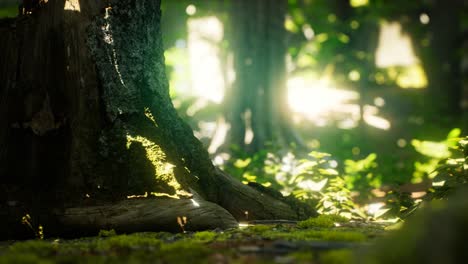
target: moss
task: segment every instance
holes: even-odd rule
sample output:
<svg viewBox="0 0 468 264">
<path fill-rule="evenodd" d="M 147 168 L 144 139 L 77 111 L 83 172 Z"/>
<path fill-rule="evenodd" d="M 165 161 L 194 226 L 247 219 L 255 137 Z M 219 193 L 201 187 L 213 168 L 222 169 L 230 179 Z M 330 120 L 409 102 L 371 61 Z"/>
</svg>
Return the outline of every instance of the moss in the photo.
<svg viewBox="0 0 468 264">
<path fill-rule="evenodd" d="M 100 230 L 98 236 L 101 237 L 108 237 L 115 236 L 117 235 L 114 229 L 110 229 L 112 230 Z"/>
<path fill-rule="evenodd" d="M 160 248 L 161 244 L 162 244 L 160 240 L 150 237 L 143 236 L 138 234 L 132 235 L 121 235 L 99 240 L 95 242 L 94 247 L 96 251 L 115 252 L 119 252 L 119 254 L 133 250 L 153 251 Z"/>
<path fill-rule="evenodd" d="M 233 235 L 229 232 L 220 232 L 222 233 L 218 233 L 215 241 L 218 242 L 223 242 L 229 240 L 232 236 Z"/>
<path fill-rule="evenodd" d="M 276 226 L 268 225 L 252 225 L 254 226 L 250 226 L 244 231 L 251 232 L 257 234 L 262 234 L 267 231 L 271 230 Z"/>
<path fill-rule="evenodd" d="M 35 255 L 41 257 L 54 255 L 56 252 L 56 246 L 51 243 L 46 241 L 36 240 L 30 240 L 32 241 L 19 242 L 14 244 L 9 247 L 8 252 L 14 254 L 30 254 Z"/>
<path fill-rule="evenodd" d="M 316 229 L 299 229 L 289 225 L 256 225 L 245 229 L 235 229 L 224 232 L 205 231 L 188 234 L 154 233 L 150 232 L 127 235 L 113 235 L 112 231 L 102 231 L 101 236 L 71 240 L 41 241 L 31 241 L 19 242 L 12 245 L 0 255 L 0 263 L 152 263 L 212 263 L 212 258 L 235 263 L 270 263 L 274 260 L 269 256 L 256 256 L 252 258 L 238 254 L 237 247 L 255 242 L 262 244 L 265 239 L 283 239 L 291 241 L 335 241 L 360 242 L 366 239 L 365 235 L 340 228 L 335 228 L 322 230 Z M 293 258 L 293 263 L 314 263 L 318 261 L 322 263 L 350 263 L 345 260 L 352 260 L 351 251 L 341 250 L 328 252 L 316 251 L 300 252 L 288 255 L 287 259 Z M 107 233 L 112 236 L 103 237 Z"/>
<path fill-rule="evenodd" d="M 247 227 L 243 227 L 239 229 L 233 230 L 229 232 L 228 232 L 230 240 L 231 239 L 241 239 L 239 240 L 248 239 L 261 239 L 266 235 L 264 234 L 273 233 L 280 233 L 285 230 L 279 227 L 281 226 L 279 225 L 265 225 L 260 224 L 256 225 L 252 225 Z"/>
<path fill-rule="evenodd" d="M 329 241 L 352 242 L 362 242 L 367 240 L 367 237 L 363 234 L 359 232 L 344 231 L 330 230 L 299 230 L 292 232 L 280 232 L 268 231 L 263 234 L 265 238 L 274 239 L 280 239 L 305 241 L 320 240 Z"/>
<path fill-rule="evenodd" d="M 302 241 L 332 241 L 353 243 L 367 240 L 369 236 L 365 235 L 367 228 L 355 227 L 343 227 L 299 229 L 291 225 L 256 225 L 243 229 L 234 229 L 223 232 L 206 231 L 193 233 L 182 233 L 174 234 L 162 232 L 158 233 L 149 232 L 126 235 L 116 235 L 111 231 L 101 231 L 101 236 L 71 240 L 41 241 L 36 240 L 15 243 L 0 254 L 0 263 L 140 263 L 218 263 L 221 258 L 224 263 L 273 263 L 273 256 L 261 256 L 257 255 L 253 257 L 239 254 L 238 248 L 247 245 L 267 245 L 272 242 L 264 240 L 286 240 L 296 242 L 300 246 Z M 285 259 L 292 261 L 291 263 L 349 263 L 355 259 L 351 250 L 317 251 L 309 250 L 288 255 Z M 409 247 L 405 252 L 415 248 Z M 391 257 L 387 263 L 391 263 Z M 399 254 L 399 250 L 394 251 Z"/>
<path fill-rule="evenodd" d="M 213 241 L 217 236 L 217 233 L 210 231 L 204 231 L 200 232 L 197 232 L 193 235 L 193 239 L 197 241 L 205 243 Z"/>
<path fill-rule="evenodd" d="M 326 228 L 330 228 L 335 226 L 335 223 L 341 223 L 350 221 L 346 218 L 338 215 L 318 215 L 320 216 L 314 218 L 310 218 L 304 221 L 299 222 L 297 226 L 300 228 L 312 228 L 317 227 Z"/>
<path fill-rule="evenodd" d="M 40 240 L 32 240 L 30 241 L 18 242 L 8 247 L 7 251 L 0 255 L 0 263 L 39 263 L 43 264 L 50 263 L 55 263 L 49 258 L 53 258 L 57 252 L 57 246 L 49 242 Z"/>
</svg>

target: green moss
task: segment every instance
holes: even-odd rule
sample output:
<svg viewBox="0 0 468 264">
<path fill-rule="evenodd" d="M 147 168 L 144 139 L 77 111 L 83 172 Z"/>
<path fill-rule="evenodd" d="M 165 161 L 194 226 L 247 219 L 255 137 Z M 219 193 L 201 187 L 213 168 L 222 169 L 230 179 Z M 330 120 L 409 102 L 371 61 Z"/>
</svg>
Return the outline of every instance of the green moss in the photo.
<svg viewBox="0 0 468 264">
<path fill-rule="evenodd" d="M 217 235 L 216 240 L 217 242 L 221 242 L 229 240 L 232 236 L 233 235 L 229 232 L 222 232 L 218 234 Z"/>
<path fill-rule="evenodd" d="M 8 248 L 4 254 L 0 255 L 0 263 L 39 263 L 43 264 L 48 263 L 54 263 L 54 262 L 46 258 L 50 258 L 56 255 L 57 249 L 56 245 L 52 244 L 52 243 L 40 240 L 30 240 L 32 241 L 18 242 L 8 247 Z"/>
<path fill-rule="evenodd" d="M 261 234 L 265 232 L 273 229 L 275 227 L 271 225 L 252 225 L 254 226 L 249 226 L 245 231 L 254 233 L 259 234 Z"/>
<path fill-rule="evenodd" d="M 101 231 L 101 236 L 71 240 L 41 241 L 36 240 L 16 243 L 10 246 L 0 254 L 0 263 L 149 263 L 210 263 L 211 259 L 218 257 L 230 263 L 272 263 L 272 256 L 256 256 L 251 259 L 244 259 L 244 255 L 238 253 L 236 248 L 253 243 L 263 245 L 263 241 L 277 239 L 296 242 L 309 241 L 361 242 L 369 238 L 362 232 L 367 229 L 359 228 L 321 228 L 300 229 L 290 225 L 255 225 L 244 229 L 234 229 L 221 233 L 210 231 L 206 231 L 189 234 L 154 233 L 150 232 L 127 235 L 116 235 L 111 231 Z M 339 250 L 326 252 L 322 251 L 315 251 L 301 252 L 290 254 L 287 258 L 292 258 L 294 263 L 345 263 L 350 263 L 354 259 L 350 250 Z"/>
<path fill-rule="evenodd" d="M 13 254 L 30 254 L 42 257 L 43 256 L 50 256 L 55 254 L 56 252 L 56 245 L 52 244 L 52 243 L 40 240 L 30 240 L 32 241 L 19 242 L 14 244 L 9 247 L 8 252 L 12 253 Z"/>
<path fill-rule="evenodd" d="M 297 240 L 302 241 L 322 240 L 327 241 L 353 242 L 362 242 L 367 240 L 367 237 L 363 234 L 359 232 L 344 231 L 330 230 L 299 230 L 292 232 L 278 232 L 270 231 L 263 234 L 265 238 L 272 239 L 283 239 L 297 241 Z"/>
<path fill-rule="evenodd" d="M 162 244 L 160 240 L 150 237 L 142 236 L 138 234 L 132 235 L 121 235 L 99 240 L 95 244 L 95 250 L 99 251 L 103 251 L 112 252 L 112 251 L 121 253 L 127 251 L 136 250 L 136 249 L 145 251 L 146 250 L 153 251 L 160 248 L 161 244 Z"/>
<path fill-rule="evenodd" d="M 193 235 L 193 239 L 197 241 L 205 243 L 213 241 L 217 236 L 218 235 L 214 232 L 210 231 L 203 231 L 201 232 L 197 232 Z"/>
<path fill-rule="evenodd" d="M 299 222 L 297 226 L 300 228 L 313 228 L 315 227 L 330 228 L 335 226 L 335 223 L 341 223 L 350 221 L 346 218 L 338 215 L 318 215 L 320 216 L 314 218 L 310 218 L 304 221 Z"/>
<path fill-rule="evenodd" d="M 98 236 L 101 237 L 108 237 L 117 235 L 114 229 L 110 229 L 112 230 L 100 230 Z"/>
<path fill-rule="evenodd" d="M 243 227 L 239 229 L 228 232 L 229 234 L 229 238 L 232 239 L 237 239 L 241 240 L 246 239 L 261 239 L 266 235 L 264 234 L 273 233 L 280 233 L 285 230 L 281 228 L 280 229 L 280 225 L 269 225 L 255 224 L 257 225 L 252 225 L 247 227 Z"/>
</svg>

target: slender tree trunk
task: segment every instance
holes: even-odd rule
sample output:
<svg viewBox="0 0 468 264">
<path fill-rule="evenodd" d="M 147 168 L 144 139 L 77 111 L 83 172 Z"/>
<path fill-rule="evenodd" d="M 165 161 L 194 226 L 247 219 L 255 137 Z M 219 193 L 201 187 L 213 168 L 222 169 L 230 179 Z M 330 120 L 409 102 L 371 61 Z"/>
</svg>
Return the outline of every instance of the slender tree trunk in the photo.
<svg viewBox="0 0 468 264">
<path fill-rule="evenodd" d="M 283 0 L 279 1 L 267 0 L 241 0 L 232 2 L 229 13 L 230 19 L 229 39 L 234 56 L 234 68 L 237 76 L 234 83 L 225 96 L 226 113 L 227 121 L 230 126 L 225 146 L 235 144 L 246 150 L 254 152 L 263 149 L 271 143 L 286 147 L 290 143 L 302 144 L 292 129 L 292 123 L 289 116 L 290 112 L 287 103 L 286 70 L 286 33 L 284 27 L 284 22 L 286 14 L 287 2 Z"/>
<path fill-rule="evenodd" d="M 462 42 L 460 39 L 460 12 L 462 5 L 461 1 L 448 1 L 436 0 L 429 13 L 430 20 L 428 26 L 427 32 L 424 36 L 417 32 L 413 32 L 413 43 L 421 60 L 428 79 L 428 105 L 425 107 L 435 116 L 440 116 L 442 112 L 454 116 L 461 116 L 461 104 L 462 88 L 460 66 L 460 52 L 462 48 Z M 415 14 L 414 23 L 419 23 L 419 14 Z M 408 30 L 412 30 L 410 26 Z"/>
<path fill-rule="evenodd" d="M 375 69 L 375 62 L 374 55 L 377 48 L 378 40 L 378 23 L 375 19 L 363 18 L 368 17 L 368 14 L 362 12 L 358 13 L 357 9 L 352 7 L 349 1 L 333 0 L 329 2 L 341 23 L 351 23 L 353 17 L 362 16 L 361 25 L 356 29 L 352 29 L 345 33 L 350 37 L 350 42 L 339 51 L 342 54 L 347 54 L 353 60 L 355 65 L 359 65 L 360 71 L 359 70 L 360 76 L 359 80 L 355 82 L 356 89 L 359 93 L 359 102 L 360 115 L 359 126 L 363 131 L 363 137 L 365 137 L 364 106 L 369 103 L 368 93 L 372 87 L 372 83 L 368 75 Z M 366 54 L 366 58 L 355 58 L 355 54 L 350 51 L 357 52 L 363 52 Z M 351 70 L 348 64 L 343 69 L 341 65 L 337 65 L 345 75 Z"/>
<path fill-rule="evenodd" d="M 462 50 L 461 71 L 462 81 L 461 79 L 462 85 L 462 101 L 461 103 L 463 115 L 462 116 L 462 120 L 468 120 L 468 30 L 466 30 L 463 35 L 462 38 Z M 463 131 L 467 131 L 468 129 L 468 124 L 465 124 Z M 468 9 L 468 2 L 466 5 Z"/>
<path fill-rule="evenodd" d="M 232 227 L 236 219 L 242 220 L 247 210 L 251 219 L 304 217 L 311 211 L 301 212 L 283 200 L 265 195 L 236 181 L 213 166 L 206 152 L 189 127 L 178 117 L 170 99 L 165 72 L 160 24 L 160 0 L 57 0 L 49 1 L 31 14 L 0 22 L 0 118 L 0 235 L 17 236 L 28 230 L 19 226 L 21 217 L 29 212 L 33 218 L 33 226 L 40 224 L 44 226 L 46 234 L 62 234 L 65 229 L 76 232 L 113 228 L 122 232 L 173 229 L 178 216 L 187 216 L 193 228 Z M 127 201 L 127 195 L 145 195 L 150 197 Z M 151 194 L 168 197 L 156 199 Z M 166 211 L 163 218 L 157 211 Z M 181 210 L 168 210 L 170 206 Z"/>
</svg>

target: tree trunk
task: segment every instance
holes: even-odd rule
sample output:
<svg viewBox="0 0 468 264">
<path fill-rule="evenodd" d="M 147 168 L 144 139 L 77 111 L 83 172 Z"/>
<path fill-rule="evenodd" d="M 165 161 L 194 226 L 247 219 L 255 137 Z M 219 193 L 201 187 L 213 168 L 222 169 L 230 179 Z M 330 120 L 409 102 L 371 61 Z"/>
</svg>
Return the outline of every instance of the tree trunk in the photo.
<svg viewBox="0 0 468 264">
<path fill-rule="evenodd" d="M 430 20 L 426 30 L 423 34 L 414 27 L 408 27 L 413 36 L 413 43 L 416 51 L 421 60 L 428 79 L 428 89 L 427 93 L 428 99 L 427 110 L 435 117 L 445 114 L 458 117 L 461 115 L 462 78 L 460 68 L 460 53 L 462 49 L 461 32 L 460 27 L 461 23 L 460 18 L 463 3 L 460 1 L 448 1 L 436 0 L 430 10 L 429 14 Z M 414 14 L 413 22 L 419 25 L 419 13 Z"/>
<path fill-rule="evenodd" d="M 293 131 L 287 103 L 286 70 L 286 33 L 284 27 L 287 5 L 287 1 L 267 0 L 240 0 L 231 2 L 229 13 L 230 18 L 229 39 L 231 48 L 234 55 L 234 68 L 236 76 L 233 86 L 227 91 L 224 102 L 226 106 L 225 115 L 230 128 L 223 149 L 233 144 L 251 152 L 255 152 L 263 149 L 271 143 L 286 147 L 291 143 L 303 144 Z"/>
<path fill-rule="evenodd" d="M 359 123 L 359 127 L 361 130 L 361 134 L 365 139 L 366 135 L 366 129 L 364 117 L 364 106 L 369 103 L 374 98 L 368 98 L 369 91 L 373 88 L 369 76 L 375 69 L 375 61 L 374 57 L 378 44 L 378 38 L 379 28 L 378 23 L 374 18 L 369 18 L 369 14 L 363 11 L 359 12 L 357 9 L 352 7 L 349 1 L 334 0 L 330 2 L 332 9 L 336 14 L 341 23 L 351 23 L 354 17 L 362 17 L 359 28 L 346 32 L 350 38 L 350 42 L 337 52 L 341 54 L 347 54 L 348 60 L 352 62 L 354 69 L 348 65 L 342 65 L 338 64 L 336 67 L 346 75 L 352 70 L 358 70 L 360 77 L 354 84 L 356 90 L 359 94 L 359 101 L 358 101 L 360 113 Z M 355 53 L 358 52 L 366 52 L 366 58 L 356 58 Z"/>
<path fill-rule="evenodd" d="M 47 234 L 59 233 L 65 229 L 79 232 L 111 227 L 124 231 L 173 230 L 179 214 L 187 212 L 192 228 L 233 227 L 234 218 L 241 220 L 247 210 L 251 219 L 283 218 L 294 219 L 304 217 L 311 211 L 303 212 L 285 202 L 263 194 L 239 183 L 213 166 L 206 151 L 194 136 L 191 129 L 178 117 L 170 99 L 165 71 L 160 26 L 160 0 L 58 0 L 45 3 L 31 14 L 0 22 L 0 86 L 0 183 L 1 235 L 18 236 L 21 231 L 28 232 L 26 227 L 19 227 L 21 216 L 29 213 L 33 218 L 32 226 L 43 225 Z M 127 201 L 128 195 L 142 195 L 146 193 L 150 198 Z M 199 206 L 188 201 L 196 195 Z M 177 212 L 176 208 L 189 208 L 192 203 L 193 208 Z M 215 220 L 209 220 L 208 215 L 217 216 Z M 154 196 L 168 196 L 172 199 L 158 198 Z M 97 221 L 105 216 L 108 221 Z M 141 221 L 133 221 L 141 216 Z"/>
</svg>

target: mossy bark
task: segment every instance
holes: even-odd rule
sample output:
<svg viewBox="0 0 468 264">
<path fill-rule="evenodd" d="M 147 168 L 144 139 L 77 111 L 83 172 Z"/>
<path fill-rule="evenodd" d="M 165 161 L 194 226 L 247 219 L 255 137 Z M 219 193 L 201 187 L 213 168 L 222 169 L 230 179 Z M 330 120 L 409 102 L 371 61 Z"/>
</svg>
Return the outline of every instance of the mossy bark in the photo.
<svg viewBox="0 0 468 264">
<path fill-rule="evenodd" d="M 152 0 L 59 0 L 49 1 L 31 14 L 0 22 L 0 34 L 5 37 L 0 42 L 0 79 L 5 80 L 0 85 L 0 183 L 3 191 L 0 198 L 2 210 L 2 234 L 14 235 L 20 228 L 10 228 L 19 225 L 19 216 L 30 213 L 35 221 L 34 225 L 42 224 L 51 234 L 67 228 L 79 230 L 80 216 L 73 220 L 62 221 L 69 211 L 88 212 L 90 206 L 100 206 L 101 210 L 111 210 L 121 223 L 128 221 L 125 230 L 151 229 L 149 223 L 140 229 L 127 212 L 148 204 L 148 198 L 129 202 L 125 201 L 127 196 L 160 193 L 172 198 L 161 207 L 185 203 L 179 199 L 189 199 L 194 195 L 212 203 L 209 210 L 197 209 L 201 214 L 222 212 L 224 207 L 230 214 L 225 213 L 219 227 L 231 227 L 235 217 L 242 220 L 245 211 L 258 218 L 297 218 L 301 216 L 292 206 L 240 184 L 214 167 L 202 145 L 193 135 L 192 130 L 178 116 L 170 99 L 165 71 L 160 23 L 160 1 Z M 145 206 L 146 210 L 162 210 L 157 206 Z M 202 223 L 193 223 L 197 227 L 208 227 Z M 205 217 L 199 217 L 197 221 L 207 221 Z M 160 224 L 157 229 L 165 229 Z M 198 212 L 196 207 L 191 214 Z"/>
</svg>

